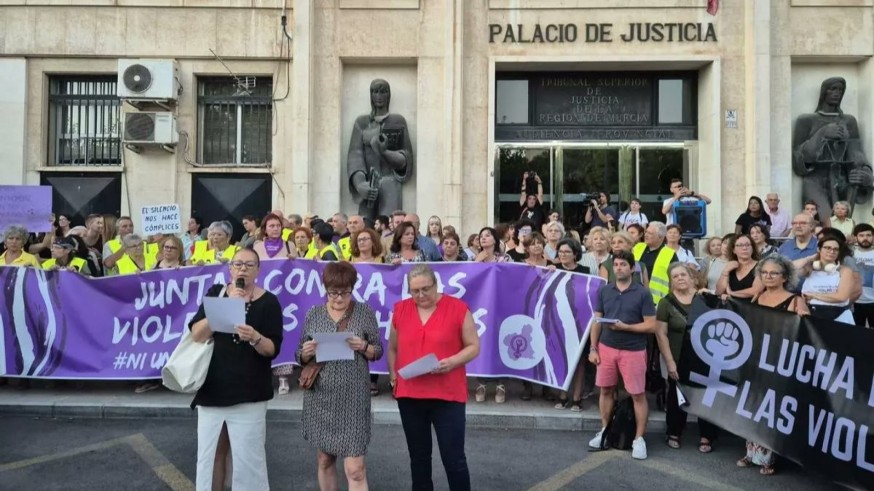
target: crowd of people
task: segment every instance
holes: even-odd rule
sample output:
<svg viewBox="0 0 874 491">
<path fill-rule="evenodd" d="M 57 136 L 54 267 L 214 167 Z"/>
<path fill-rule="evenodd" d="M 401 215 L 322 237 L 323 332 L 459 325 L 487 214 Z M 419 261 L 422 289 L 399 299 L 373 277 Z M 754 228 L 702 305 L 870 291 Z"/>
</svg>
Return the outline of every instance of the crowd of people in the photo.
<svg viewBox="0 0 874 491">
<path fill-rule="evenodd" d="M 338 213 L 326 218 L 273 211 L 262 218 L 249 215 L 241 220 L 246 235 L 234 242 L 232 224 L 224 220 L 205 225 L 197 216 L 189 218 L 184 234 L 140 237 L 131 218 L 92 214 L 76 227 L 65 214 L 58 215 L 49 233 L 31 234 L 19 225 L 5 228 L 0 265 L 74 271 L 89 277 L 136 274 L 148 270 L 218 263 L 228 263 L 232 280 L 242 279 L 244 286 L 216 285 L 207 295 L 244 297 L 247 302 L 247 327 L 234 336 L 211 332 L 201 310 L 190 325 L 197 339 L 214 338 L 221 358 L 242 361 L 234 367 L 214 360 L 205 384 L 191 405 L 199 410 L 198 490 L 202 473 L 216 483 L 224 480 L 223 464 L 231 448 L 243 480 L 257 487 L 266 482 L 266 468 L 262 468 L 265 401 L 273 397 L 272 377 L 277 377 L 280 396 L 292 390 L 293 365 L 269 367 L 281 346 L 281 310 L 274 296 L 253 284 L 261 261 L 281 259 L 331 261 L 323 274 L 328 300 L 308 313 L 295 362 L 305 366 L 314 359 L 316 333 L 348 329 L 356 356 L 354 363 L 324 363 L 315 389 L 304 392 L 303 435 L 317 450 L 319 486 L 336 490 L 336 459 L 342 458 L 350 489 L 367 489 L 364 457 L 370 438 L 370 397 L 380 395 L 378 376 L 369 374 L 368 363 L 388 354 L 392 394 L 397 398 L 410 455 L 413 489 L 431 489 L 431 426 L 436 430 L 451 490 L 471 488 L 464 453 L 464 406 L 468 398 L 464 365 L 478 354 L 479 344 L 467 305 L 437 292 L 435 276 L 427 265 L 417 265 L 409 272 L 410 299 L 396 305 L 388 345 L 381 344 L 373 311 L 351 299 L 356 263 L 422 263 L 442 261 L 515 262 L 546 269 L 597 275 L 609 282 L 599 290 L 592 332 L 568 392 L 557 393 L 543 386 L 542 395 L 559 409 L 582 411 L 583 401 L 595 390 L 585 376 L 593 374 L 603 426 L 608 426 L 620 381 L 632 399 L 637 428 L 632 447 L 633 458 L 646 459 L 645 433 L 649 410 L 645 378 L 661 354 L 666 388 L 660 400 L 667 415 L 666 445 L 679 449 L 687 417 L 676 397 L 677 367 L 689 310 L 696 296 L 710 295 L 869 328 L 874 326 L 874 225 L 852 222 L 847 202 L 835 202 L 832 216 L 823 218 L 812 201 L 791 218 L 776 194 L 751 198 L 729 234 L 700 239 L 696 256 L 672 211 L 675 204 L 710 200 L 674 181 L 664 206 L 665 222 L 646 217 L 637 198 L 622 212 L 610 205 L 608 193 L 594 194 L 581 229 L 565 227 L 558 212 L 544 209 L 540 177 L 525 173 L 518 221 L 487 226 L 463 239 L 456 228 L 433 215 L 423 226 L 418 215 L 400 210 L 374 219 Z M 429 352 L 438 354 L 441 366 L 428 376 L 409 380 L 398 379 L 396 369 Z M 774 474 L 774 453 L 755 442 L 749 442 L 738 467 L 759 466 L 763 475 Z M 488 398 L 492 382 L 496 404 L 507 401 L 506 379 L 477 379 L 473 399 L 480 404 Z M 698 451 L 710 453 L 719 431 L 714 424 L 699 419 Z M 236 387 L 219 380 L 244 380 L 251 375 L 264 382 Z M 423 328 L 433 322 L 445 334 L 424 337 Z M 525 382 L 521 399 L 531 400 L 535 386 Z M 602 446 L 603 428 L 588 444 L 595 449 Z M 139 393 L 159 387 L 149 381 L 136 387 Z"/>
</svg>

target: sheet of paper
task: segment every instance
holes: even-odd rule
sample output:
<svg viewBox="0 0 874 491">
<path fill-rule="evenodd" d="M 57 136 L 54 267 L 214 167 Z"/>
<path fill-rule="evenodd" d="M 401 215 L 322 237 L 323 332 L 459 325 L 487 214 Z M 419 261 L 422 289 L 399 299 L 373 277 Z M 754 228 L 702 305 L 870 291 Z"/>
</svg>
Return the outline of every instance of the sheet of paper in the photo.
<svg viewBox="0 0 874 491">
<path fill-rule="evenodd" d="M 243 298 L 213 297 L 204 297 L 203 303 L 209 327 L 214 332 L 218 332 L 234 334 L 236 325 L 245 324 L 245 302 Z"/>
<path fill-rule="evenodd" d="M 678 403 L 679 406 L 683 406 L 688 404 L 688 403 L 681 391 L 679 385 L 677 385 L 676 388 L 676 392 Z"/>
<path fill-rule="evenodd" d="M 417 360 L 412 362 L 404 367 L 399 369 L 398 374 L 401 377 L 405 379 L 410 379 L 429 373 L 439 366 L 439 361 L 435 354 L 431 353 Z"/>
<path fill-rule="evenodd" d="M 619 319 L 603 318 L 596 318 L 595 321 L 596 322 L 603 324 L 615 324 L 619 322 Z"/>
<path fill-rule="evenodd" d="M 314 333 L 313 338 L 317 343 L 315 358 L 317 362 L 322 362 L 340 360 L 354 360 L 354 352 L 345 340 L 353 337 L 353 333 L 344 330 L 344 332 L 328 333 Z"/>
</svg>

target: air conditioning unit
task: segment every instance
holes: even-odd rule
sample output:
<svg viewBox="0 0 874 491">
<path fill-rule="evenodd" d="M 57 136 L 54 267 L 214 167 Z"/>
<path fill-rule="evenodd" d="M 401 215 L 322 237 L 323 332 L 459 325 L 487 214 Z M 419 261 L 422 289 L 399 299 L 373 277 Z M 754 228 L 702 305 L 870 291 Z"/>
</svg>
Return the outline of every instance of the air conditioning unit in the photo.
<svg viewBox="0 0 874 491">
<path fill-rule="evenodd" d="M 178 141 L 178 134 L 176 128 L 176 117 L 170 112 L 126 112 L 125 117 L 123 140 L 124 144 L 147 145 L 175 145 Z"/>
<path fill-rule="evenodd" d="M 117 94 L 120 99 L 166 101 L 175 100 L 178 96 L 180 89 L 178 78 L 178 65 L 175 60 L 165 59 L 119 59 L 118 64 L 118 73 Z"/>
</svg>

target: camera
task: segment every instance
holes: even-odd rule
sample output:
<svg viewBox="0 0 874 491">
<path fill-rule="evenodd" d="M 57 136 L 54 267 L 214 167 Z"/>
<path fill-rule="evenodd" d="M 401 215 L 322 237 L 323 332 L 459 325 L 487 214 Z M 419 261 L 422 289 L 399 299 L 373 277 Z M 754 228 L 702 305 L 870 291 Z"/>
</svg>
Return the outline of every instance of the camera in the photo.
<svg viewBox="0 0 874 491">
<path fill-rule="evenodd" d="M 583 202 L 590 206 L 592 201 L 599 202 L 601 192 L 591 192 L 589 193 L 580 193 Z"/>
</svg>

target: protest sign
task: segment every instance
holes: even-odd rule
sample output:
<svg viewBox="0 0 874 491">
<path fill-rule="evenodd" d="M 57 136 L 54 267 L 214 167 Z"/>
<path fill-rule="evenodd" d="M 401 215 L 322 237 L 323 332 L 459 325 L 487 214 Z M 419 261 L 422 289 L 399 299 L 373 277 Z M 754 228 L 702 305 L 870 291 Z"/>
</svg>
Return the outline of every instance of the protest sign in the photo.
<svg viewBox="0 0 874 491">
<path fill-rule="evenodd" d="M 168 204 L 166 205 L 154 205 L 141 207 L 141 222 L 144 235 L 167 234 L 174 234 L 182 232 L 181 214 L 180 209 L 178 204 Z"/>
<path fill-rule="evenodd" d="M 48 232 L 52 230 L 52 188 L 48 186 L 6 185 L 0 185 L 0 231 L 11 225 L 19 225 L 25 227 L 30 232 Z"/>
</svg>

